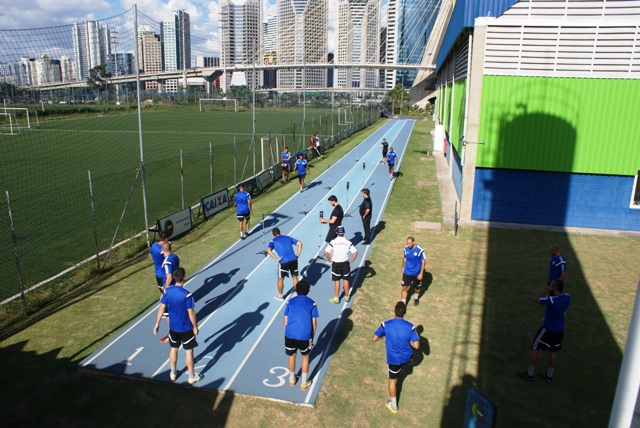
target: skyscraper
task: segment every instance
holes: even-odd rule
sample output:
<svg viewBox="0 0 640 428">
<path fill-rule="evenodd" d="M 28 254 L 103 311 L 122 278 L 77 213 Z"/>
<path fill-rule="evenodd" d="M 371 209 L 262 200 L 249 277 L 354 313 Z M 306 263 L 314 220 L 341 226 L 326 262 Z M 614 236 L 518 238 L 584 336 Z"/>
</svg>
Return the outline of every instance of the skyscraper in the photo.
<svg viewBox="0 0 640 428">
<path fill-rule="evenodd" d="M 375 64 L 379 63 L 379 8 L 380 0 L 339 0 L 339 12 L 337 58 L 336 64 L 358 63 L 363 64 L 370 63 Z M 373 88 L 378 87 L 378 72 L 374 70 L 336 68 L 336 87 L 347 88 L 356 88 L 361 87 Z"/>
<path fill-rule="evenodd" d="M 277 16 L 273 16 L 263 23 L 263 65 L 277 65 Z M 263 86 L 267 88 L 274 88 L 277 86 L 276 71 L 275 69 L 265 69 L 263 72 Z"/>
<path fill-rule="evenodd" d="M 222 67 L 231 67 L 235 65 L 250 65 L 255 63 L 259 64 L 262 60 L 260 53 L 262 45 L 262 0 L 219 0 L 221 20 L 220 31 Z M 236 75 L 234 81 L 246 81 L 248 87 L 261 86 L 261 73 L 245 72 L 246 80 Z M 223 83 L 223 91 L 227 91 L 231 83 L 231 73 L 225 73 L 222 79 Z"/>
<path fill-rule="evenodd" d="M 72 40 L 76 79 L 79 80 L 85 80 L 89 75 L 90 69 L 102 64 L 106 64 L 107 57 L 111 52 L 111 37 L 107 23 L 101 25 L 98 21 L 84 21 L 81 23 L 74 23 L 72 27 Z"/>
<path fill-rule="evenodd" d="M 428 40 L 434 25 L 442 0 L 388 0 L 388 14 L 386 64 L 420 64 Z M 405 70 L 399 71 L 387 70 L 385 78 L 385 87 L 389 89 L 401 82 L 405 88 L 411 87 L 417 74 L 417 70 Z"/>
<path fill-rule="evenodd" d="M 158 73 L 162 71 L 162 44 L 159 35 L 155 34 L 154 30 L 149 25 L 141 25 L 138 30 L 138 53 L 139 57 L 138 66 L 141 71 L 148 74 L 153 73 Z M 145 84 L 145 90 L 153 90 L 158 88 L 158 83 L 154 81 L 147 81 Z"/>
<path fill-rule="evenodd" d="M 327 80 L 327 74 L 325 69 L 305 69 L 304 64 L 325 63 L 328 53 L 327 0 L 278 0 L 278 17 L 277 52 L 279 65 L 300 65 L 300 69 L 280 69 L 277 74 L 278 88 L 320 88 L 325 87 Z"/>
<path fill-rule="evenodd" d="M 164 71 L 176 71 L 191 68 L 191 51 L 190 28 L 190 19 L 189 14 L 181 10 L 174 12 L 161 23 L 161 36 L 163 52 L 163 65 Z M 178 91 L 178 79 L 172 79 L 165 82 L 165 91 L 174 93 Z"/>
</svg>

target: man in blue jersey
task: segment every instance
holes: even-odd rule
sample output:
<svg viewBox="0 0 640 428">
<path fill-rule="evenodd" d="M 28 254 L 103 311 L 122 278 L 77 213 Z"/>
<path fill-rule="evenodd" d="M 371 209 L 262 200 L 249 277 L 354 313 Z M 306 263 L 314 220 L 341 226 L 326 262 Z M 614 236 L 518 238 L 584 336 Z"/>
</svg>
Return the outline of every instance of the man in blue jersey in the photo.
<svg viewBox="0 0 640 428">
<path fill-rule="evenodd" d="M 282 175 L 281 182 L 283 183 L 288 180 L 288 176 L 290 171 L 291 165 L 291 154 L 289 151 L 288 147 L 285 147 L 283 152 L 281 153 L 281 157 Z M 285 181 L 285 174 L 287 178 Z"/>
<path fill-rule="evenodd" d="M 408 296 L 409 287 L 413 284 L 414 290 L 414 306 L 418 306 L 421 288 L 421 281 L 423 277 L 426 261 L 426 256 L 423 248 L 415 243 L 414 237 L 410 236 L 406 240 L 406 246 L 404 249 L 404 255 L 401 270 L 403 275 L 401 285 L 402 285 L 401 296 L 402 301 L 406 304 Z"/>
<path fill-rule="evenodd" d="M 547 285 L 550 285 L 553 281 L 557 280 L 564 281 L 565 276 L 566 272 L 566 261 L 561 253 L 558 244 L 551 244 L 549 248 L 550 257 L 549 264 L 549 273 L 548 278 Z"/>
<path fill-rule="evenodd" d="M 527 371 L 519 372 L 518 376 L 529 381 L 534 379 L 534 372 L 538 359 L 539 350 L 545 351 L 549 350 L 549 366 L 546 373 L 537 373 L 541 378 L 550 383 L 552 382 L 553 373 L 557 362 L 557 353 L 561 350 L 563 337 L 564 325 L 564 318 L 567 310 L 570 304 L 571 298 L 569 294 L 564 292 L 564 283 L 560 280 L 554 280 L 549 287 L 541 293 L 534 299 L 535 303 L 545 306 L 545 313 L 542 327 L 539 328 L 533 340 L 529 364 Z"/>
<path fill-rule="evenodd" d="M 395 173 L 394 170 L 395 165 L 397 158 L 397 154 L 394 150 L 393 147 L 389 147 L 389 150 L 387 154 L 387 162 L 389 170 L 389 179 L 393 179 Z"/>
<path fill-rule="evenodd" d="M 163 266 L 164 259 L 165 257 L 162 252 L 162 245 L 166 242 L 168 242 L 168 238 L 167 233 L 163 231 L 159 233 L 157 242 L 153 243 L 149 251 L 149 257 L 153 260 L 154 264 L 156 281 L 159 290 L 161 294 L 165 284 L 165 276 Z"/>
<path fill-rule="evenodd" d="M 307 161 L 304 159 L 304 155 L 301 153 L 299 153 L 298 158 L 293 169 L 297 171 L 298 178 L 300 185 L 300 192 L 302 192 L 304 188 L 305 184 L 305 178 L 307 173 L 308 167 Z"/>
<path fill-rule="evenodd" d="M 281 235 L 279 228 L 274 228 L 272 232 L 273 238 L 268 245 L 267 252 L 272 258 L 278 262 L 278 275 L 277 286 L 278 292 L 274 297 L 276 300 L 283 301 L 284 278 L 291 273 L 294 289 L 295 291 L 298 281 L 298 258 L 302 249 L 302 242 L 292 237 Z M 293 251 L 293 246 L 296 246 L 296 252 Z"/>
<path fill-rule="evenodd" d="M 177 376 L 176 365 L 177 367 L 178 351 L 181 345 L 185 350 L 186 362 L 188 374 L 188 383 L 193 384 L 197 382 L 201 379 L 200 375 L 194 373 L 194 363 L 193 350 L 198 344 L 195 336 L 199 333 L 197 325 L 194 300 L 190 291 L 184 288 L 183 284 L 186 274 L 184 268 L 177 268 L 173 274 L 175 281 L 175 285 L 166 289 L 161 299 L 153 331 L 156 335 L 159 328 L 159 324 L 165 310 L 168 309 L 170 316 L 170 325 L 169 342 L 171 347 L 170 352 L 170 380 L 175 381 Z"/>
<path fill-rule="evenodd" d="M 318 310 L 314 301 L 306 296 L 310 289 L 310 284 L 304 279 L 297 283 L 297 295 L 286 302 L 284 313 L 285 339 L 285 352 L 288 357 L 288 363 L 290 375 L 289 382 L 290 386 L 295 386 L 296 382 L 296 354 L 299 349 L 302 357 L 301 371 L 302 373 L 301 384 L 301 390 L 306 390 L 311 386 L 312 380 L 308 378 L 309 363 L 310 357 L 309 355 L 313 347 L 313 340 L 317 326 Z"/>
<path fill-rule="evenodd" d="M 386 407 L 393 413 L 397 413 L 398 409 L 396 394 L 396 388 L 397 380 L 401 372 L 403 365 L 411 361 L 413 357 L 413 349 L 419 350 L 419 336 L 415 326 L 403 318 L 406 312 L 406 304 L 402 302 L 398 302 L 394 308 L 395 318 L 382 322 L 372 337 L 372 341 L 376 342 L 386 336 L 386 359 L 388 367 L 389 379 L 389 386 L 388 384 L 390 398 L 385 403 Z"/>
<path fill-rule="evenodd" d="M 173 276 L 175 270 L 180 267 L 180 261 L 178 256 L 172 252 L 172 245 L 168 240 L 162 244 L 162 254 L 164 258 L 162 263 L 162 267 L 164 278 L 164 284 L 159 288 L 161 293 L 164 295 L 164 291 L 169 287 L 175 284 L 175 280 Z M 165 343 L 169 343 L 169 334 L 160 339 L 160 342 Z M 170 316 L 167 310 L 164 315 L 167 320 L 168 325 L 170 322 Z"/>
<path fill-rule="evenodd" d="M 236 214 L 239 224 L 240 239 L 245 239 L 248 235 L 248 231 L 250 228 L 250 215 L 252 210 L 251 197 L 249 193 L 245 191 L 243 184 L 239 184 L 238 189 L 234 198 L 234 204 L 236 207 Z M 243 232 L 243 222 L 245 222 L 245 227 Z"/>
</svg>

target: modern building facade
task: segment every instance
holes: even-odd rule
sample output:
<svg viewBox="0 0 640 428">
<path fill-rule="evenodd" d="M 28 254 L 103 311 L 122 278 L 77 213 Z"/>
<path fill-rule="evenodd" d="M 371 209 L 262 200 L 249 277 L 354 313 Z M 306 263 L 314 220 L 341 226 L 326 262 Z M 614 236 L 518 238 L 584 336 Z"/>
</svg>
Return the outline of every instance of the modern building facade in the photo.
<svg viewBox="0 0 640 428">
<path fill-rule="evenodd" d="M 479 2 L 460 0 L 455 5 L 437 60 L 437 98 L 436 113 L 440 128 L 446 132 L 445 147 L 452 180 L 458 194 L 461 221 L 469 220 L 640 231 L 640 193 L 639 189 L 640 159 L 638 104 L 640 97 L 640 5 L 633 2 L 592 1 L 588 2 L 499 0 Z"/>
<path fill-rule="evenodd" d="M 73 55 L 75 66 L 76 80 L 85 80 L 89 75 L 90 69 L 102 64 L 106 64 L 107 57 L 111 52 L 111 35 L 107 23 L 102 24 L 97 21 L 84 21 L 81 23 L 74 23 L 72 26 L 72 39 Z"/>
<path fill-rule="evenodd" d="M 106 71 L 113 76 L 119 76 L 135 74 L 135 66 L 134 55 L 131 53 L 116 53 L 108 55 L 106 66 L 107 64 Z"/>
<path fill-rule="evenodd" d="M 442 0 L 389 0 L 388 5 L 386 48 L 385 61 L 389 64 L 420 64 L 423 56 L 426 45 L 436 20 Z M 385 89 L 391 89 L 398 83 L 402 83 L 405 88 L 411 88 L 418 72 L 414 70 L 387 70 L 385 78 Z"/>
<path fill-rule="evenodd" d="M 282 69 L 277 72 L 278 87 L 285 89 L 322 88 L 327 84 L 327 72 L 323 69 L 305 69 L 304 64 L 325 63 L 328 53 L 327 0 L 278 0 L 277 60 L 279 65 L 300 65 L 300 69 Z"/>
<path fill-rule="evenodd" d="M 244 65 L 259 64 L 262 60 L 261 53 L 262 41 L 262 0 L 219 0 L 221 22 L 220 27 L 221 55 L 222 67 L 232 67 L 236 65 Z M 243 80 L 250 87 L 261 86 L 262 71 L 254 73 L 245 71 L 245 77 L 237 76 L 234 81 Z M 230 86 L 233 78 L 232 73 L 225 73 L 222 79 L 223 83 L 223 90 L 226 92 Z"/>
<path fill-rule="evenodd" d="M 338 0 L 338 36 L 336 65 L 353 63 L 368 64 L 366 63 L 378 64 L 380 60 L 379 55 L 380 32 L 379 23 L 379 0 Z M 379 86 L 378 71 L 370 69 L 349 69 L 336 67 L 336 88 L 375 88 Z"/>
<path fill-rule="evenodd" d="M 277 65 L 277 16 L 273 16 L 263 23 L 263 65 Z M 276 70 L 267 69 L 263 71 L 263 87 L 268 88 L 275 88 L 277 84 Z"/>
<path fill-rule="evenodd" d="M 166 17 L 161 23 L 161 32 L 163 63 L 163 67 L 164 71 L 176 71 L 191 68 L 191 49 L 190 26 L 190 18 L 189 14 L 181 10 L 179 10 Z M 172 93 L 178 92 L 178 79 L 170 79 L 165 81 L 165 92 Z"/>
<path fill-rule="evenodd" d="M 141 25 L 138 30 L 138 51 L 139 59 L 138 66 L 141 72 L 150 74 L 162 72 L 163 68 L 162 57 L 162 44 L 161 39 L 149 25 Z M 158 90 L 158 83 L 154 81 L 144 81 L 145 90 Z"/>
</svg>

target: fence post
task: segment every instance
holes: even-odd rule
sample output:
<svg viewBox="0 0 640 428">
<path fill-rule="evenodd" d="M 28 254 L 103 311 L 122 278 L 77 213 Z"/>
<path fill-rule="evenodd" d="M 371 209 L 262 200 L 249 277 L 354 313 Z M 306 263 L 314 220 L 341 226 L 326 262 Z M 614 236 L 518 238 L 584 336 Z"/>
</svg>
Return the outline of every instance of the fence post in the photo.
<svg viewBox="0 0 640 428">
<path fill-rule="evenodd" d="M 237 183 L 237 159 L 236 142 L 236 138 L 234 135 L 233 144 L 233 152 L 234 154 L 233 159 L 234 179 L 234 187 Z"/>
<path fill-rule="evenodd" d="M 9 193 L 10 192 L 6 191 L 6 197 L 8 210 L 8 214 L 13 243 L 15 259 L 18 279 L 20 287 L 20 290 L 23 307 L 24 315 L 28 317 L 26 303 L 24 292 L 24 287 L 22 277 L 20 262 L 17 244 L 17 239 L 13 222 L 12 215 L 11 203 Z"/>
<path fill-rule="evenodd" d="M 97 224 L 96 219 L 95 208 L 94 195 L 92 185 L 92 177 L 89 169 L 88 174 L 89 187 L 91 206 L 92 215 L 92 219 L 94 232 L 94 239 L 96 247 L 96 259 L 98 270 L 100 270 L 99 251 L 99 246 L 97 232 Z"/>
<path fill-rule="evenodd" d="M 213 155 L 212 144 L 210 141 L 210 193 L 213 193 Z"/>
<path fill-rule="evenodd" d="M 180 149 L 180 163 L 181 183 L 181 196 L 182 208 L 183 210 L 185 206 L 184 189 L 184 177 L 183 156 L 183 151 L 184 150 Z"/>
</svg>

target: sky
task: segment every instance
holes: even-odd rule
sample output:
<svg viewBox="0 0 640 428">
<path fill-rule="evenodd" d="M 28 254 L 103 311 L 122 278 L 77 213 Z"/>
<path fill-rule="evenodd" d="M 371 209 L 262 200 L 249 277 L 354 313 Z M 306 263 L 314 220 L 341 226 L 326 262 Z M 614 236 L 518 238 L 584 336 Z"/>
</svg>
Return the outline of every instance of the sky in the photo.
<svg viewBox="0 0 640 428">
<path fill-rule="evenodd" d="M 140 12 L 158 21 L 162 21 L 163 17 L 172 11 L 182 9 L 189 13 L 192 29 L 192 35 L 201 39 L 201 44 L 212 51 L 211 55 L 217 54 L 219 44 L 218 31 L 219 10 L 217 1 L 207 0 L 19 0 L 0 0 L 0 30 L 41 28 L 48 27 L 66 25 L 87 20 L 99 20 L 121 14 L 137 4 Z M 331 23 L 337 23 L 337 0 L 330 0 L 329 15 L 330 30 L 329 37 L 329 51 L 333 53 L 335 44 L 335 30 Z M 276 14 L 276 0 L 263 0 L 263 6 L 264 20 Z"/>
</svg>

